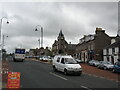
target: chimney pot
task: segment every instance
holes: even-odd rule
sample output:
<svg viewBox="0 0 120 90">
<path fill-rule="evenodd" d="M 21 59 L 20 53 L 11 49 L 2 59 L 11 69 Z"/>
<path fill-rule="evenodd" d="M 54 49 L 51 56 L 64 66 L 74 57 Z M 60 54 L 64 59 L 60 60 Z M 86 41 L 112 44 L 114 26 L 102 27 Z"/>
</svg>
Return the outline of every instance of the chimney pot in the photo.
<svg viewBox="0 0 120 90">
<path fill-rule="evenodd" d="M 101 32 L 105 33 L 105 30 L 102 30 L 102 28 L 98 28 L 97 26 L 95 33 L 96 32 L 97 35 L 100 31 Z"/>
<path fill-rule="evenodd" d="M 96 27 L 96 31 L 101 31 L 103 29 L 101 28 Z"/>
</svg>

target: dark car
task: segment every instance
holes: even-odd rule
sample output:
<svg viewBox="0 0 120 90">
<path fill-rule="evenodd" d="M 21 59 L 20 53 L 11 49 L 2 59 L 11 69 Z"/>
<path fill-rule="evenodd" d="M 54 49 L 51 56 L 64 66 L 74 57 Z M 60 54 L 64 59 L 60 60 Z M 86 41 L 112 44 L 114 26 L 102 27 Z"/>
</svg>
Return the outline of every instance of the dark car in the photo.
<svg viewBox="0 0 120 90">
<path fill-rule="evenodd" d="M 118 63 L 117 61 L 113 67 L 113 72 L 117 72 L 120 73 L 120 60 Z"/>
<path fill-rule="evenodd" d="M 112 70 L 114 65 L 110 62 L 104 61 L 100 61 L 100 64 L 96 67 L 104 69 Z"/>
</svg>

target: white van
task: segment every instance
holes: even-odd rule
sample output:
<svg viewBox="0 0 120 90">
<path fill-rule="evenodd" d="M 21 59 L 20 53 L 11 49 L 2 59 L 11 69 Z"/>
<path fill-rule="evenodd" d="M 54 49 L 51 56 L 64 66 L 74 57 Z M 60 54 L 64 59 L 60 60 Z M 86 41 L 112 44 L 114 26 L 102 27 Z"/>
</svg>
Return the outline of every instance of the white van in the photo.
<svg viewBox="0 0 120 90">
<path fill-rule="evenodd" d="M 25 59 L 25 49 L 17 48 L 16 47 L 13 60 L 16 61 L 22 61 L 22 63 Z"/>
<path fill-rule="evenodd" d="M 73 73 L 80 75 L 81 75 L 82 71 L 82 69 L 80 65 L 80 64 L 77 63 L 74 58 L 70 55 L 58 55 L 56 56 L 55 56 L 52 63 L 53 67 L 54 72 L 55 71 L 59 70 L 57 71 L 61 71 L 64 72 L 65 75 L 69 74 L 73 74 L 71 73 L 75 74 Z"/>
</svg>

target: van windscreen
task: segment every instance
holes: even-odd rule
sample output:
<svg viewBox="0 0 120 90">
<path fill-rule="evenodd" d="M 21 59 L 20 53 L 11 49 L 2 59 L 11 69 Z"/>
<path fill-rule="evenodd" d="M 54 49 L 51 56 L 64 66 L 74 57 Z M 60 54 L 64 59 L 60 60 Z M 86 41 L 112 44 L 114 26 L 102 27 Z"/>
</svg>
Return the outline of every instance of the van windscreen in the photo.
<svg viewBox="0 0 120 90">
<path fill-rule="evenodd" d="M 68 64 L 76 64 L 77 62 L 72 58 L 65 58 L 65 63 Z"/>
<path fill-rule="evenodd" d="M 25 54 L 25 49 L 16 49 L 15 52 L 17 54 Z"/>
</svg>

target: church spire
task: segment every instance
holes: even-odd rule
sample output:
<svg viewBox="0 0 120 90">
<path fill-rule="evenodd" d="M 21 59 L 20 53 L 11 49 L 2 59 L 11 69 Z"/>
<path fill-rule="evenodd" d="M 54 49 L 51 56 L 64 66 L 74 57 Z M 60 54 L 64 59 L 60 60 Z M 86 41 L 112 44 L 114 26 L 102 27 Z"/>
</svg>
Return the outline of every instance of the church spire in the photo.
<svg viewBox="0 0 120 90">
<path fill-rule="evenodd" d="M 59 35 L 60 36 L 64 36 L 62 32 L 62 30 L 61 28 Z"/>
<path fill-rule="evenodd" d="M 61 28 L 58 38 L 58 40 L 63 39 L 64 39 L 64 33 L 63 35 L 62 30 Z"/>
</svg>

